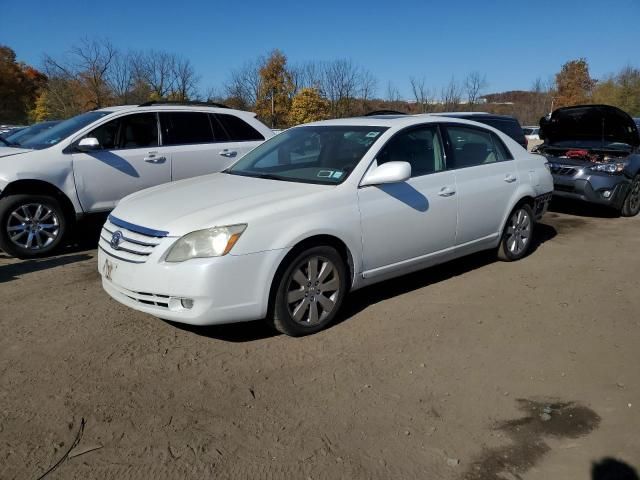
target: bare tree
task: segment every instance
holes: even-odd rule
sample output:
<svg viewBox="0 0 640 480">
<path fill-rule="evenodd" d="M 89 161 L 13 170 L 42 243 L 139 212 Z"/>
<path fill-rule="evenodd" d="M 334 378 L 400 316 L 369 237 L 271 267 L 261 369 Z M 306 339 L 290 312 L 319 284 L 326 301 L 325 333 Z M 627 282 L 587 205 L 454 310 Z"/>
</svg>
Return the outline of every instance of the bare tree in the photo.
<svg viewBox="0 0 640 480">
<path fill-rule="evenodd" d="M 157 97 L 158 99 L 165 98 L 171 93 L 174 88 L 174 69 L 176 61 L 176 55 L 162 51 L 150 50 L 146 52 L 140 53 L 136 56 L 136 73 L 137 77 L 143 80 L 149 87 L 153 96 Z"/>
<path fill-rule="evenodd" d="M 412 93 L 421 113 L 427 113 L 430 109 L 430 105 L 432 100 L 430 91 L 426 85 L 426 81 L 425 77 L 417 78 L 411 76 L 410 82 Z"/>
<path fill-rule="evenodd" d="M 468 74 L 464 82 L 464 88 L 466 92 L 468 104 L 469 104 L 472 111 L 475 109 L 475 105 L 477 104 L 480 97 L 481 92 L 486 88 L 488 84 L 486 80 L 486 76 L 481 74 L 477 70 Z"/>
<path fill-rule="evenodd" d="M 377 80 L 371 71 L 364 68 L 361 68 L 359 76 L 359 93 L 362 109 L 361 113 L 365 113 L 370 110 L 369 104 L 376 94 L 377 84 Z"/>
<path fill-rule="evenodd" d="M 172 74 L 173 78 L 173 82 L 172 97 L 176 100 L 181 101 L 185 101 L 196 95 L 199 78 L 195 73 L 195 70 L 189 59 L 176 57 L 174 58 Z"/>
<path fill-rule="evenodd" d="M 265 62 L 264 56 L 247 62 L 241 68 L 231 71 L 230 77 L 225 86 L 226 95 L 231 100 L 231 104 L 236 107 L 246 109 L 253 109 L 255 107 L 260 90 L 261 83 L 260 70 L 263 66 Z"/>
<path fill-rule="evenodd" d="M 455 111 L 458 107 L 461 102 L 462 94 L 462 89 L 458 82 L 452 77 L 449 82 L 446 86 L 442 88 L 441 95 L 441 100 L 443 105 L 444 111 Z"/>
<path fill-rule="evenodd" d="M 331 107 L 331 115 L 334 117 L 343 117 L 352 113 L 352 104 L 358 93 L 359 77 L 359 68 L 350 60 L 344 59 L 340 59 L 324 64 L 323 86 L 321 90 L 328 99 Z"/>
</svg>

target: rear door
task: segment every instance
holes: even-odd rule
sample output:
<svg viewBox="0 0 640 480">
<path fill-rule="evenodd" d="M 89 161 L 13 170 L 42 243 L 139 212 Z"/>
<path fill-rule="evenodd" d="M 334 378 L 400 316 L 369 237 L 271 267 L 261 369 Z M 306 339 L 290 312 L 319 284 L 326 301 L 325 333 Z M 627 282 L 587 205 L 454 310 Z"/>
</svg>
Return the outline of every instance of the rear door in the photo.
<svg viewBox="0 0 640 480">
<path fill-rule="evenodd" d="M 157 114 L 153 113 L 137 113 L 116 118 L 97 127 L 82 138 L 92 137 L 97 138 L 100 144 L 100 149 L 88 152 L 75 151 L 72 155 L 74 175 L 78 197 L 84 211 L 90 212 L 108 210 L 112 209 L 121 198 L 136 191 L 170 181 L 171 177 L 169 161 L 159 151 Z"/>
<path fill-rule="evenodd" d="M 493 132 L 477 127 L 449 124 L 445 127 L 447 147 L 447 166 L 455 172 L 459 208 L 458 215 L 458 228 L 456 244 L 461 245 L 478 241 L 490 241 L 500 234 L 502 221 L 519 181 L 517 167 L 512 155 L 502 141 Z"/>
<path fill-rule="evenodd" d="M 212 121 L 212 125 L 218 125 L 225 134 L 226 140 L 226 144 L 220 144 L 216 154 L 230 158 L 234 161 L 240 158 L 265 140 L 264 136 L 249 124 L 241 118 L 232 114 L 217 113 L 211 115 Z"/>
</svg>

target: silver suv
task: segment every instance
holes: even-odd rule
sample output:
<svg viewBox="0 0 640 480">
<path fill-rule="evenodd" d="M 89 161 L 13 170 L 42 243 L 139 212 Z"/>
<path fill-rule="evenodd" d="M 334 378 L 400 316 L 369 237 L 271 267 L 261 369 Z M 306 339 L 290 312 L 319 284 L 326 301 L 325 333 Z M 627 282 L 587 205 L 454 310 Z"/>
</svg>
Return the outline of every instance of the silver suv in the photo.
<svg viewBox="0 0 640 480">
<path fill-rule="evenodd" d="M 139 190 L 168 182 L 221 171 L 266 139 L 273 136 L 272 131 L 256 119 L 253 113 L 229 109 L 221 104 L 149 102 L 140 105 L 112 107 L 87 112 L 65 121 L 29 139 L 18 148 L 0 148 L 0 249 L 18 258 L 30 258 L 50 253 L 57 248 L 72 225 L 85 214 L 110 211 L 125 196 Z"/>
</svg>

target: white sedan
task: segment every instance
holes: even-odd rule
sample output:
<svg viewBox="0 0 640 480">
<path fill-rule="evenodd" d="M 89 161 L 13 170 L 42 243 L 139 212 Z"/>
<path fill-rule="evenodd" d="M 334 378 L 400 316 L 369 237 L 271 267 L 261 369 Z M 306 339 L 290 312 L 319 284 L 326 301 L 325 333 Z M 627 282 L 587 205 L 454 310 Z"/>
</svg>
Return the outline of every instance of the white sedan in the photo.
<svg viewBox="0 0 640 480">
<path fill-rule="evenodd" d="M 256 148 L 224 172 L 151 188 L 126 197 L 112 213 L 102 231 L 99 246 L 99 268 L 105 290 L 115 299 L 132 308 L 168 320 L 199 325 L 228 323 L 265 318 L 281 332 L 296 336 L 314 333 L 331 323 L 349 291 L 485 249 L 497 249 L 500 258 L 513 261 L 525 256 L 531 245 L 535 220 L 544 213 L 554 185 L 544 157 L 527 153 L 519 144 L 497 130 L 472 121 L 423 115 L 397 117 L 386 115 L 325 121 L 288 129 Z"/>
</svg>

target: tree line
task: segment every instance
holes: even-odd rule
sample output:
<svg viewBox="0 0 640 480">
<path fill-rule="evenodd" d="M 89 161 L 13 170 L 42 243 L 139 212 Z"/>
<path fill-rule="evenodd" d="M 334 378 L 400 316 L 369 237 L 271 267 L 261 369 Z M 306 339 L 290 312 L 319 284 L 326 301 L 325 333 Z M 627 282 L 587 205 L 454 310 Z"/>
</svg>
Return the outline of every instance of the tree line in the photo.
<svg viewBox="0 0 640 480">
<path fill-rule="evenodd" d="M 316 120 L 361 115 L 374 110 L 394 110 L 410 113 L 479 110 L 516 116 L 523 124 L 537 124 L 541 116 L 558 107 L 588 103 L 603 103 L 618 106 L 634 116 L 640 116 L 640 70 L 627 65 L 617 73 L 598 80 L 591 78 L 587 61 L 583 58 L 567 61 L 556 75 L 547 80 L 536 79 L 529 90 L 487 94 L 489 83 L 483 72 L 472 71 L 460 81 L 453 77 L 443 88 L 431 88 L 427 76 L 413 76 L 405 80 L 411 98 L 403 98 L 397 85 L 391 82 L 381 86 L 373 73 L 350 59 L 337 59 L 329 61 L 310 61 L 290 64 L 285 54 L 278 50 L 250 60 L 229 72 L 226 81 L 216 88 L 201 89 L 201 79 L 191 61 L 183 55 L 157 50 L 119 50 L 107 39 L 82 39 L 61 57 L 45 55 L 38 69 L 18 61 L 15 52 L 7 46 L 0 46 L 0 123 L 20 123 L 66 118 L 91 109 L 123 104 L 137 104 L 152 100 L 184 101 L 188 100 L 215 101 L 236 108 L 253 111 L 269 126 L 280 128 Z"/>
</svg>

